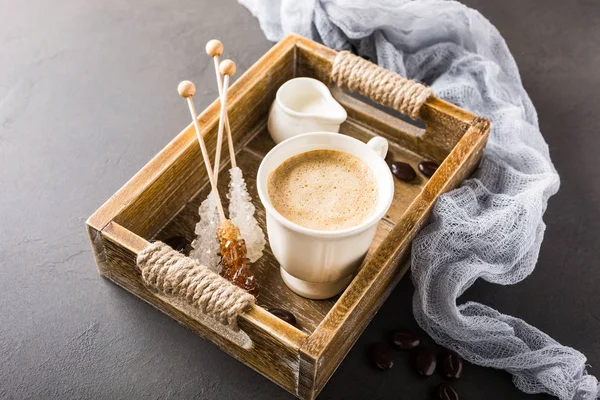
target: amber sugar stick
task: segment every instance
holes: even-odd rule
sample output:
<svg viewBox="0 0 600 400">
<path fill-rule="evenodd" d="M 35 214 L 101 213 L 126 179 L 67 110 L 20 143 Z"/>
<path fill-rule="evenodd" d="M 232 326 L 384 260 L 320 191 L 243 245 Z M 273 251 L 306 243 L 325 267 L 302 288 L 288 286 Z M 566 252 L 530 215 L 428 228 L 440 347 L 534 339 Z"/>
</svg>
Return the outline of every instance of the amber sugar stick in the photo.
<svg viewBox="0 0 600 400">
<path fill-rule="evenodd" d="M 258 295 L 258 286 L 247 262 L 247 252 L 244 240 L 241 237 L 239 230 L 230 220 L 226 218 L 223 209 L 216 185 L 215 178 L 206 147 L 198 122 L 196 111 L 193 102 L 193 96 L 196 90 L 194 84 L 189 81 L 183 81 L 178 86 L 178 91 L 181 96 L 187 100 L 188 105 L 201 150 L 210 184 L 216 200 L 220 221 L 216 236 L 219 242 L 222 258 L 222 270 L 221 275 L 225 278 L 256 296 Z"/>
<path fill-rule="evenodd" d="M 191 257 L 197 259 L 199 262 L 215 272 L 220 272 L 219 255 L 219 243 L 215 236 L 217 227 L 218 216 L 216 210 L 216 200 L 212 192 L 201 204 L 198 211 L 200 218 L 195 228 L 196 238 L 192 243 Z M 222 128 L 220 119 L 216 149 L 214 175 L 215 185 L 218 179 L 220 159 L 222 144 Z M 207 43 L 206 51 L 215 55 L 215 64 L 223 51 L 223 45 L 218 40 L 212 40 Z M 217 67 L 217 80 L 219 84 L 219 96 L 221 95 L 222 85 L 220 75 Z"/>
</svg>

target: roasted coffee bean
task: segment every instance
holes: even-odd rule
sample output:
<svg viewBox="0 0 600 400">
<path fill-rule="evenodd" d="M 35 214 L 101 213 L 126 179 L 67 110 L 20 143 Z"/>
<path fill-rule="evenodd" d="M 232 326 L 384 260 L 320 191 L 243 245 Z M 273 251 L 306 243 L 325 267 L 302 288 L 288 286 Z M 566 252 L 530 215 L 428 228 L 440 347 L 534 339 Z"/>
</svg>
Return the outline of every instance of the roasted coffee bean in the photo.
<svg viewBox="0 0 600 400">
<path fill-rule="evenodd" d="M 172 249 L 177 251 L 182 252 L 186 249 L 188 241 L 183 237 L 181 236 L 174 236 L 169 238 L 163 242 L 172 248 Z"/>
<path fill-rule="evenodd" d="M 423 376 L 431 376 L 435 371 L 437 363 L 436 356 L 435 352 L 431 348 L 425 347 L 420 347 L 416 349 L 414 359 L 415 367 L 418 373 Z"/>
<path fill-rule="evenodd" d="M 391 171 L 394 176 L 403 181 L 409 182 L 413 180 L 417 176 L 414 170 L 409 164 L 402 162 L 393 162 L 390 166 Z"/>
<path fill-rule="evenodd" d="M 271 308 L 267 310 L 280 319 L 294 326 L 297 326 L 297 322 L 295 316 L 290 312 L 286 310 L 278 308 Z"/>
<path fill-rule="evenodd" d="M 418 336 L 411 331 L 402 329 L 391 331 L 389 338 L 390 344 L 395 348 L 399 350 L 410 350 L 415 348 L 420 345 L 420 340 Z"/>
<path fill-rule="evenodd" d="M 459 397 L 457 392 L 449 384 L 445 383 L 441 383 L 437 388 L 437 393 L 440 400 L 459 400 Z"/>
<path fill-rule="evenodd" d="M 369 357 L 370 359 L 376 367 L 382 370 L 388 370 L 392 368 L 394 364 L 394 355 L 392 349 L 384 343 L 380 342 L 371 345 L 369 352 Z"/>
<path fill-rule="evenodd" d="M 453 351 L 448 351 L 443 354 L 441 358 L 442 366 L 442 373 L 445 378 L 452 379 L 458 379 L 462 377 L 463 369 L 463 363 L 462 359 L 459 354 Z"/>
<path fill-rule="evenodd" d="M 428 161 L 424 161 L 419 163 L 418 168 L 420 172 L 424 175 L 428 177 L 431 177 L 436 171 L 439 167 L 439 165 L 433 162 Z"/>
</svg>

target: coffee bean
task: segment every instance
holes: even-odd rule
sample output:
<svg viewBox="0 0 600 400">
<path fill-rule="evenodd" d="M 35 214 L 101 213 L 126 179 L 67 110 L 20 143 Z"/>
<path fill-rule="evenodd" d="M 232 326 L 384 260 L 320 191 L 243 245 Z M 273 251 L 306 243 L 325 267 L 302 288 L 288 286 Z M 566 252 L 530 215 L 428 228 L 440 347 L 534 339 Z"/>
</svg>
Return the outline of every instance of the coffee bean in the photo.
<svg viewBox="0 0 600 400">
<path fill-rule="evenodd" d="M 443 354 L 441 358 L 442 364 L 442 373 L 445 378 L 450 379 L 458 379 L 462 377 L 463 369 L 463 363 L 462 359 L 459 354 L 453 351 L 448 351 Z"/>
<path fill-rule="evenodd" d="M 399 350 L 410 350 L 415 348 L 420 345 L 420 340 L 418 336 L 411 331 L 402 329 L 391 331 L 389 338 L 390 344 L 395 348 Z"/>
<path fill-rule="evenodd" d="M 414 358 L 415 367 L 418 373 L 423 376 L 431 376 L 435 371 L 437 363 L 436 356 L 435 352 L 431 349 L 427 347 L 418 347 L 416 351 Z"/>
<path fill-rule="evenodd" d="M 388 370 L 392 368 L 394 364 L 394 355 L 392 349 L 384 343 L 379 342 L 371 345 L 369 349 L 369 357 L 376 367 L 382 370 Z"/>
<path fill-rule="evenodd" d="M 268 309 L 268 311 L 275 316 L 291 325 L 296 326 L 297 326 L 297 322 L 295 316 L 290 312 L 286 310 L 278 308 L 272 308 Z"/>
<path fill-rule="evenodd" d="M 457 392 L 449 384 L 445 383 L 441 383 L 437 388 L 437 393 L 440 400 L 459 400 L 459 397 Z"/>
<path fill-rule="evenodd" d="M 173 236 L 164 241 L 164 243 L 168 245 L 174 250 L 181 252 L 183 252 L 187 246 L 187 241 L 184 237 L 180 236 Z"/>
<path fill-rule="evenodd" d="M 424 161 L 419 163 L 418 168 L 420 172 L 424 175 L 428 177 L 431 177 L 436 171 L 439 167 L 439 165 L 433 162 L 428 161 Z"/>
<path fill-rule="evenodd" d="M 390 166 L 391 171 L 394 176 L 403 181 L 409 182 L 413 180 L 417 176 L 414 170 L 409 164 L 402 162 L 393 162 Z"/>
</svg>

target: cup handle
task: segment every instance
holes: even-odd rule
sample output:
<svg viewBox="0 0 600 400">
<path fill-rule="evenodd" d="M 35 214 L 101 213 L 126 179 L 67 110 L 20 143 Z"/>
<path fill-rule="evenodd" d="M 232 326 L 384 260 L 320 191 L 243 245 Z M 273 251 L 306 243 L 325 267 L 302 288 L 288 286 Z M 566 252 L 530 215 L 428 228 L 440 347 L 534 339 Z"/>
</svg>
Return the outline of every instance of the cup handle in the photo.
<svg viewBox="0 0 600 400">
<path fill-rule="evenodd" d="M 385 158 L 388 152 L 388 141 L 382 137 L 376 136 L 367 142 L 367 146 L 374 150 L 377 154 L 383 158 Z"/>
</svg>

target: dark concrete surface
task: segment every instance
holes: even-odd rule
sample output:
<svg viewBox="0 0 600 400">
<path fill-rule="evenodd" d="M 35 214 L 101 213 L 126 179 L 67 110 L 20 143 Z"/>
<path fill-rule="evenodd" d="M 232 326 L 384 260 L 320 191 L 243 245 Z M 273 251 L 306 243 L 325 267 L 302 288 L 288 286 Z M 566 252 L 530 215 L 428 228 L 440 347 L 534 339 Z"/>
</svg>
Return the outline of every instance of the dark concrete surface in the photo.
<svg viewBox="0 0 600 400">
<path fill-rule="evenodd" d="M 0 0 L 0 398 L 17 399 L 117 398 L 288 399 L 292 396 L 150 307 L 97 275 L 84 229 L 84 220 L 188 123 L 188 112 L 175 90 L 178 81 L 188 77 L 198 83 L 197 108 L 202 109 L 217 96 L 212 67 L 202 48 L 210 37 L 221 38 L 243 72 L 270 47 L 252 16 L 232 0 L 215 1 L 183 0 L 109 1 L 35 0 L 25 2 Z M 540 124 L 563 182 L 560 192 L 551 200 L 545 219 L 548 226 L 537 269 L 526 281 L 508 288 L 478 282 L 463 298 L 478 300 L 530 322 L 558 340 L 585 352 L 594 371 L 600 374 L 600 303 L 598 259 L 600 244 L 600 120 L 600 4 L 596 1 L 532 0 L 470 1 L 466 3 L 481 10 L 505 36 L 521 69 L 523 81 L 538 110 Z M 416 327 L 411 315 L 412 284 L 404 278 L 322 392 L 321 399 L 426 399 L 440 378 L 417 379 L 401 356 L 393 370 L 383 374 L 368 367 L 364 350 L 393 327 Z M 527 399 L 514 388 L 508 373 L 468 365 L 463 379 L 455 385 L 463 399 Z"/>
</svg>

